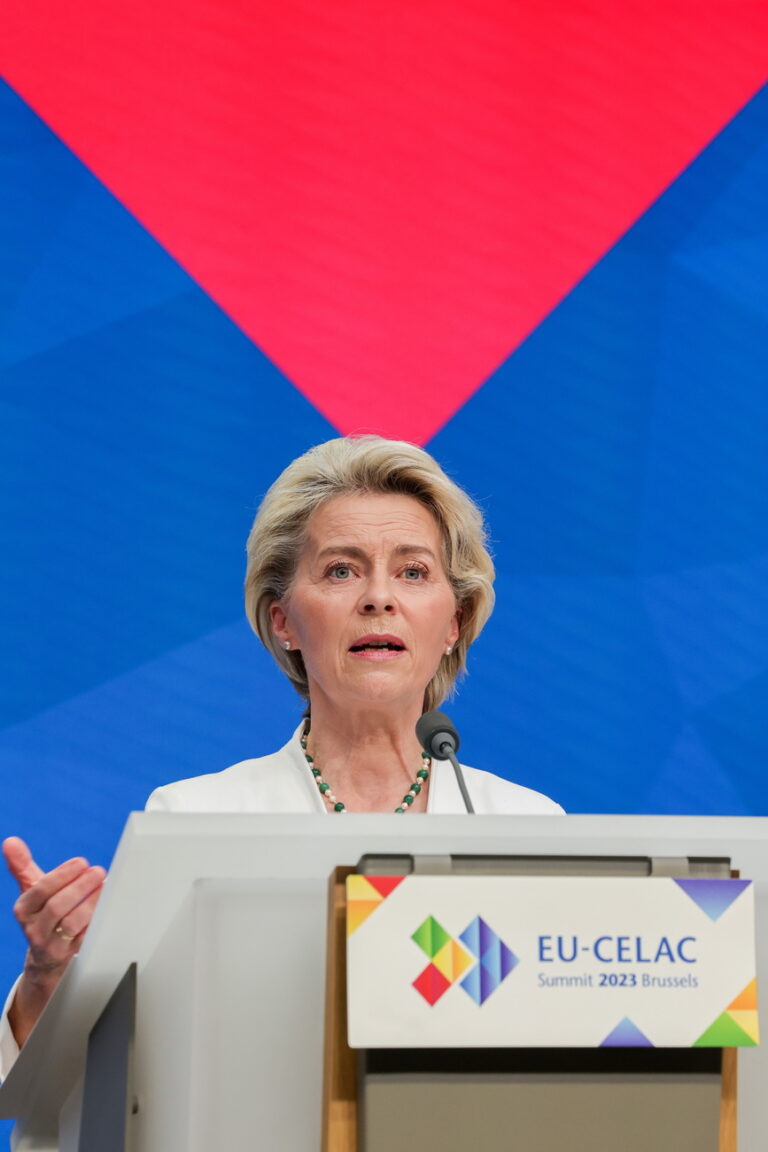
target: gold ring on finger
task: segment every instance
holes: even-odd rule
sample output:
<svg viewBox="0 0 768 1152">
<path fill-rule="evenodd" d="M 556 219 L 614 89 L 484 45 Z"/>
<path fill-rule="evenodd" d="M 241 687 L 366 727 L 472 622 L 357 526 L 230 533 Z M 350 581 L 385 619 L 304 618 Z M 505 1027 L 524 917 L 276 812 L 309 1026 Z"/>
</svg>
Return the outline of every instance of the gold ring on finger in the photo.
<svg viewBox="0 0 768 1152">
<path fill-rule="evenodd" d="M 69 942 L 73 941 L 76 937 L 65 933 L 61 924 L 59 924 L 54 928 L 55 933 L 65 942 Z"/>
</svg>

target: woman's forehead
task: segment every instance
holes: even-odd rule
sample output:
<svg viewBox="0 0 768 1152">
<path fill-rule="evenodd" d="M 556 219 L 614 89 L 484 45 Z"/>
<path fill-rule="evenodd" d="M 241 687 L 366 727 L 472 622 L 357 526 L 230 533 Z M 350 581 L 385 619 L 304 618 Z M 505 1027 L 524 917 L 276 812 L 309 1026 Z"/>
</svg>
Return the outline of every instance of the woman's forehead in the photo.
<svg viewBox="0 0 768 1152">
<path fill-rule="evenodd" d="M 307 545 L 313 550 L 322 550 L 329 546 L 346 544 L 371 547 L 385 543 L 394 549 L 406 545 L 440 551 L 442 543 L 440 528 L 432 512 L 416 498 L 405 494 L 374 493 L 337 496 L 328 501 L 314 511 L 307 524 Z"/>
</svg>

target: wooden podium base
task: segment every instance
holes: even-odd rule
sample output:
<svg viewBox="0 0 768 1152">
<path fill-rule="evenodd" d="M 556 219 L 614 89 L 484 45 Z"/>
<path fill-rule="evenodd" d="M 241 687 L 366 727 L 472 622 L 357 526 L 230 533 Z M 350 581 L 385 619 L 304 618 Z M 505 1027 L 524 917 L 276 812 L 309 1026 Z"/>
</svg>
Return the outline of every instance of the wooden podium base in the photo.
<svg viewBox="0 0 768 1152">
<path fill-rule="evenodd" d="M 722 1053 L 722 1070 L 720 1116 L 719 1145 L 719 1152 L 737 1152 L 737 1088 L 738 1048 L 723 1048 Z"/>
<path fill-rule="evenodd" d="M 322 1152 L 358 1152 L 358 1095 L 356 1054 L 347 1044 L 346 933 L 346 878 L 355 870 L 350 867 L 337 867 L 331 875 L 329 885 L 326 960 L 326 986 L 322 1142 Z"/>
</svg>

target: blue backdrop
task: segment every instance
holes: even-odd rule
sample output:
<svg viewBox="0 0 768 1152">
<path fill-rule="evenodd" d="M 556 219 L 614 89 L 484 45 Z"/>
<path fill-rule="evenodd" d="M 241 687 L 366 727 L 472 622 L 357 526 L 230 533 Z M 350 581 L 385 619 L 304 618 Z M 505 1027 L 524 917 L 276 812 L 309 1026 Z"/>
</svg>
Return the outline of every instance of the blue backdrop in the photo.
<svg viewBox="0 0 768 1152">
<path fill-rule="evenodd" d="M 463 732 L 463 758 L 545 791 L 574 812 L 767 814 L 768 810 L 768 397 L 766 393 L 768 299 L 768 90 L 751 102 L 426 446 L 488 511 L 499 572 L 497 612 L 471 655 L 470 674 L 451 710 Z M 44 868 L 76 853 L 108 864 L 128 810 L 140 808 L 152 787 L 276 748 L 296 723 L 301 705 L 249 632 L 240 608 L 245 538 L 257 501 L 277 472 L 302 450 L 338 433 L 9 88 L 0 87 L 0 211 L 2 581 L 2 833 L 27 837 Z M 8 983 L 23 957 L 22 939 L 8 916 L 0 941 L 0 984 Z M 9 909 L 14 886 L 3 876 L 0 897 Z"/>
</svg>

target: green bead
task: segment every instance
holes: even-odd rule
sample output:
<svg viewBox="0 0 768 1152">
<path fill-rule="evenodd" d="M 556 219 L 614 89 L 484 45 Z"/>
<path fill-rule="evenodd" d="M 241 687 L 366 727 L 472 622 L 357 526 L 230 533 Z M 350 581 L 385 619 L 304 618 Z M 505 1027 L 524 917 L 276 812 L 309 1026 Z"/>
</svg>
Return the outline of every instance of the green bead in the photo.
<svg viewBox="0 0 768 1152">
<path fill-rule="evenodd" d="M 403 807 L 398 807 L 395 809 L 395 813 L 403 813 L 407 810 Z"/>
<path fill-rule="evenodd" d="M 323 782 L 318 785 L 320 792 L 324 794 L 330 789 L 330 784 Z"/>
<path fill-rule="evenodd" d="M 423 780 L 428 779 L 429 775 L 429 771 L 423 768 L 417 772 L 417 778 Z"/>
<path fill-rule="evenodd" d="M 320 769 L 314 767 L 313 766 L 311 770 L 314 777 L 320 777 L 321 773 Z"/>
<path fill-rule="evenodd" d="M 412 787 L 412 791 L 418 795 L 421 791 L 422 786 L 419 782 L 415 782 Z"/>
<path fill-rule="evenodd" d="M 409 805 L 413 804 L 414 798 L 411 794 L 408 794 L 403 797 L 403 803 Z"/>
<path fill-rule="evenodd" d="M 344 811 L 345 805 L 341 802 L 337 802 L 334 806 L 334 811 L 339 812 Z"/>
<path fill-rule="evenodd" d="M 312 756 L 310 754 L 306 753 L 305 754 L 305 759 L 310 766 L 314 761 Z"/>
</svg>

